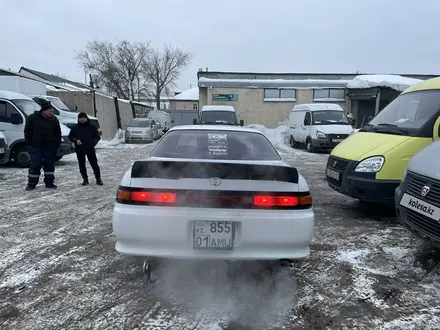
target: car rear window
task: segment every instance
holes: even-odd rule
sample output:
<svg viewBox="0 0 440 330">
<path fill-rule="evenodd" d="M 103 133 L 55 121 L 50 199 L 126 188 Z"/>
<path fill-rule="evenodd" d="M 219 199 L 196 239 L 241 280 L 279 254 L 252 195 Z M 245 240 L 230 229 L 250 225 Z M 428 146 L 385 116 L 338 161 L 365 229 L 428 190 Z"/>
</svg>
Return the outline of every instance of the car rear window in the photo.
<svg viewBox="0 0 440 330">
<path fill-rule="evenodd" d="M 166 133 L 149 155 L 155 157 L 176 158 L 209 159 L 240 160 L 280 160 L 279 154 L 267 138 L 262 134 L 251 132 L 223 131 L 219 130 L 212 131 L 203 130 L 177 130 Z"/>
</svg>

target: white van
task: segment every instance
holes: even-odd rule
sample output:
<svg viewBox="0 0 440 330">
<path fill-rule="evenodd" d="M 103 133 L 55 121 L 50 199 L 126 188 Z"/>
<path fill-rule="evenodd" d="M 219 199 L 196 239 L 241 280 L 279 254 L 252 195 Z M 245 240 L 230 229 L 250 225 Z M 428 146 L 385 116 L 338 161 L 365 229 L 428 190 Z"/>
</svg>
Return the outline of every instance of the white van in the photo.
<svg viewBox="0 0 440 330">
<path fill-rule="evenodd" d="M 57 117 L 59 121 L 68 127 L 71 128 L 78 123 L 78 116 L 79 112 L 72 111 L 68 107 L 59 97 L 44 95 L 34 95 L 30 97 L 37 103 L 41 106 L 45 101 L 50 101 L 54 109 L 54 113 Z M 99 134 L 102 135 L 102 131 L 99 124 L 98 118 L 88 115 L 89 121 L 91 124 L 95 125 L 98 129 Z"/>
<path fill-rule="evenodd" d="M 290 112 L 289 116 L 290 138 L 290 144 L 292 148 L 297 147 L 304 147 L 310 152 L 320 149 L 332 149 L 346 138 L 354 132 L 353 128 L 350 124 L 344 111 L 338 104 L 322 103 L 317 104 L 305 104 L 295 105 Z"/>
<path fill-rule="evenodd" d="M 206 105 L 202 107 L 200 114 L 200 118 L 199 122 L 202 124 L 217 124 L 238 125 L 243 126 L 245 121 L 241 120 L 238 122 L 235 109 L 233 106 L 223 105 Z M 194 119 L 193 123 L 197 125 L 197 121 L 198 120 Z"/>
<path fill-rule="evenodd" d="M 30 163 L 30 156 L 27 151 L 27 146 L 24 137 L 24 130 L 27 117 L 40 109 L 40 107 L 35 101 L 23 94 L 7 91 L 0 90 L 0 131 L 5 136 L 9 146 L 8 161 L 13 161 L 23 167 L 29 167 Z M 61 147 L 58 149 L 57 160 L 59 160 L 65 155 L 74 152 L 74 148 L 68 138 L 70 131 L 68 127 L 60 123 L 62 135 Z"/>
<path fill-rule="evenodd" d="M 158 127 L 159 132 L 160 131 L 159 135 L 160 135 L 167 132 L 172 126 L 172 120 L 170 114 L 164 111 L 157 110 L 153 110 L 148 113 L 147 118 L 154 120 L 155 122 L 160 124 L 160 127 Z"/>
</svg>

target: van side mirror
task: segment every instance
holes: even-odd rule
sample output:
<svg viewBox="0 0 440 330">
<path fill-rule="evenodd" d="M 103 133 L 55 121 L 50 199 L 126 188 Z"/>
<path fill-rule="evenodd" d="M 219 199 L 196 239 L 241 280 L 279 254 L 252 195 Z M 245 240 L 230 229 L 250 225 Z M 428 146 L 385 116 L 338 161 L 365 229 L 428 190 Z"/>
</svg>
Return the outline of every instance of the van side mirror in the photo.
<svg viewBox="0 0 440 330">
<path fill-rule="evenodd" d="M 240 120 L 240 126 L 244 126 L 244 120 Z"/>
<path fill-rule="evenodd" d="M 193 122 L 194 125 L 197 124 L 197 119 L 195 118 L 194 117 Z"/>
<path fill-rule="evenodd" d="M 23 119 L 21 115 L 18 113 L 13 113 L 11 114 L 11 118 L 10 120 L 11 124 L 16 125 L 18 125 L 23 123 Z"/>
</svg>

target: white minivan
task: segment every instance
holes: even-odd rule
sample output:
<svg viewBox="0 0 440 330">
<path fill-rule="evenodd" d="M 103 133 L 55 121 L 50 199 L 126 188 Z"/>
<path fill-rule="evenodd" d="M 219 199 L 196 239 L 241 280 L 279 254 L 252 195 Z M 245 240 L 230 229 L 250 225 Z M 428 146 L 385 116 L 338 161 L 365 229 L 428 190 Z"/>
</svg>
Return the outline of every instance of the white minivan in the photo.
<svg viewBox="0 0 440 330">
<path fill-rule="evenodd" d="M 24 130 L 27 117 L 40 109 L 40 107 L 35 101 L 23 94 L 9 91 L 0 90 L 0 132 L 5 136 L 8 143 L 8 161 L 13 161 L 17 164 L 23 167 L 29 167 L 30 163 L 30 156 L 28 152 L 24 137 Z M 57 153 L 57 160 L 59 160 L 65 155 L 74 152 L 74 148 L 68 138 L 70 131 L 68 127 L 61 123 L 60 124 L 62 135 L 61 145 Z"/>
<path fill-rule="evenodd" d="M 303 104 L 295 105 L 290 112 L 288 122 L 290 130 L 290 144 L 292 148 L 297 147 L 304 147 L 310 152 L 317 150 L 331 150 L 351 134 L 354 130 L 350 124 L 344 110 L 338 104 L 324 103 L 315 103 L 313 104 Z"/>
</svg>

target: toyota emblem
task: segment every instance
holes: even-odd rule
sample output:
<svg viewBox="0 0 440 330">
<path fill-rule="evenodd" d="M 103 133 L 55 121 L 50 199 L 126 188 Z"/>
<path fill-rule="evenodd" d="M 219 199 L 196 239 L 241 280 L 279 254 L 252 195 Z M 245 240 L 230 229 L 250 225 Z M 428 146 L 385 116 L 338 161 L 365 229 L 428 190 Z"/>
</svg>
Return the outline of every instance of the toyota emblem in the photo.
<svg viewBox="0 0 440 330">
<path fill-rule="evenodd" d="M 214 178 L 210 178 L 209 181 L 212 186 L 219 186 L 222 182 L 222 180 L 221 179 L 217 177 L 212 177 Z"/>
<path fill-rule="evenodd" d="M 424 197 L 430 192 L 430 187 L 428 186 L 424 186 L 421 191 L 421 196 Z"/>
</svg>

